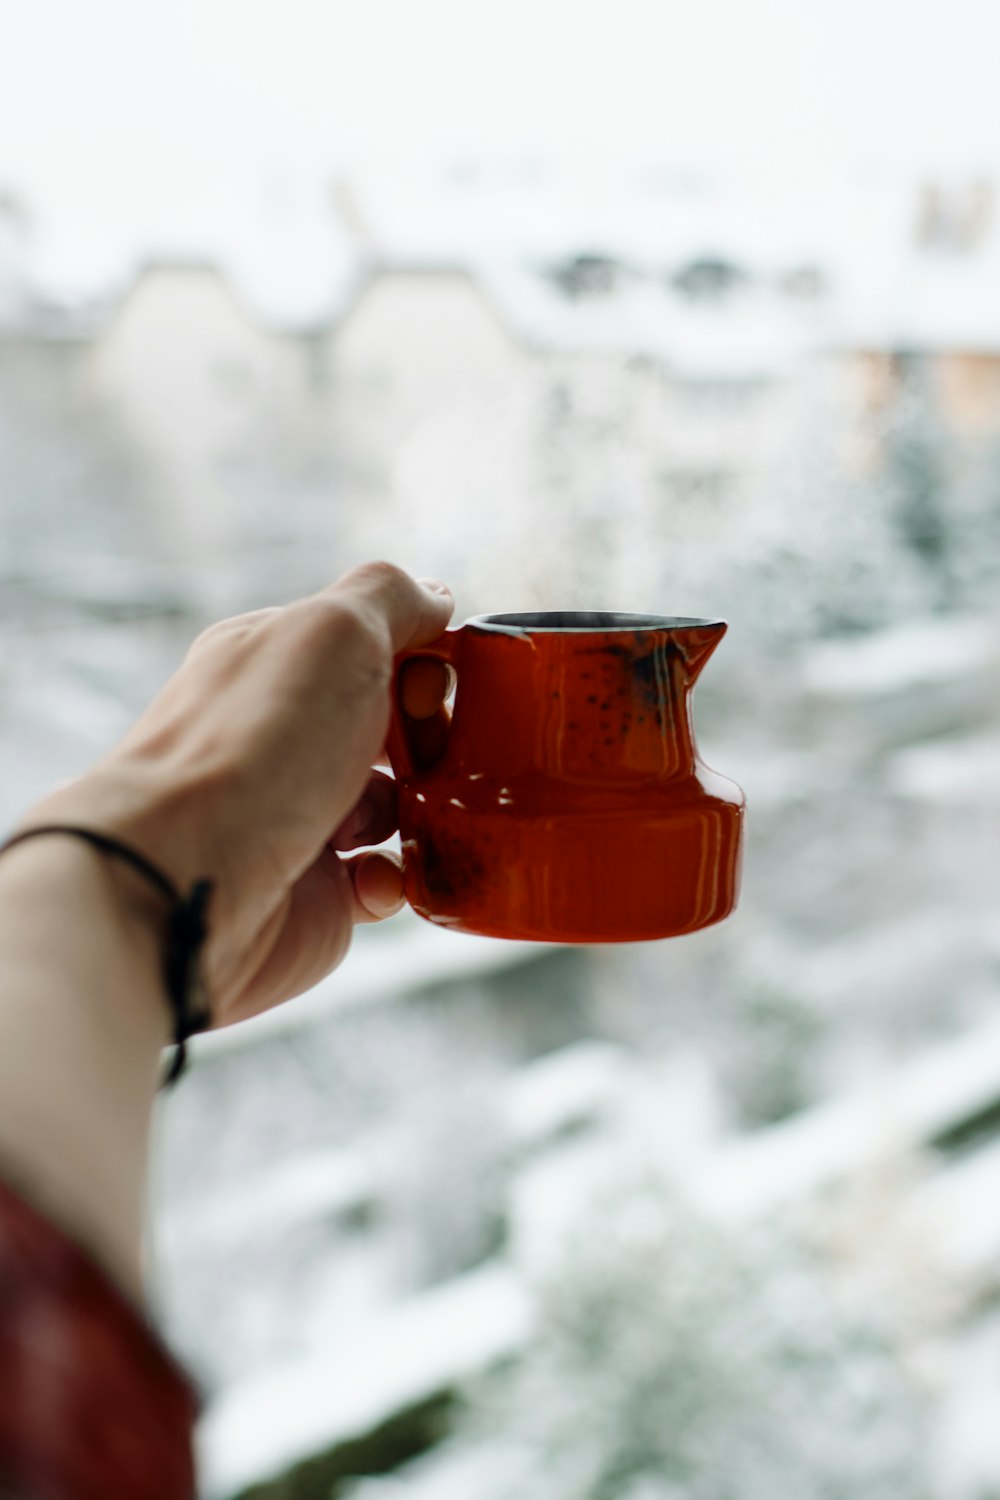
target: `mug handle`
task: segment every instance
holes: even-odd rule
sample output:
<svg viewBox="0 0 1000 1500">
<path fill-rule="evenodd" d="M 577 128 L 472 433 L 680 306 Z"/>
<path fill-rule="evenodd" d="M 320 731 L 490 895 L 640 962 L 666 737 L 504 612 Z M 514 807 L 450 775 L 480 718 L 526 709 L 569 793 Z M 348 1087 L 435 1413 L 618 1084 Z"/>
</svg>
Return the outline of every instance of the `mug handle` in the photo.
<svg viewBox="0 0 1000 1500">
<path fill-rule="evenodd" d="M 402 707 L 400 687 L 402 667 L 409 661 L 423 658 L 440 661 L 457 673 L 457 663 L 460 641 L 464 633 L 464 626 L 446 632 L 442 636 L 426 645 L 401 652 L 395 657 L 391 695 L 391 714 L 386 743 L 389 761 L 397 781 L 417 774 L 417 769 L 406 734 L 406 717 Z"/>
</svg>

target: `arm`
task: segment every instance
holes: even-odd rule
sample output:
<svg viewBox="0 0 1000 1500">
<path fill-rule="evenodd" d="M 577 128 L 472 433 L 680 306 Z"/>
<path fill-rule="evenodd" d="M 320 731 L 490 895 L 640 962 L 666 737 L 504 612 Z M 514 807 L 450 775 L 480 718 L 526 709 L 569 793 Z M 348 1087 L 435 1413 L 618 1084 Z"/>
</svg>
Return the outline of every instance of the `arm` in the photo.
<svg viewBox="0 0 1000 1500">
<path fill-rule="evenodd" d="M 325 592 L 293 605 L 224 622 L 200 636 L 182 667 L 116 750 L 89 773 L 33 809 L 23 823 L 76 822 L 119 836 L 162 866 L 182 889 L 204 875 L 216 881 L 204 970 L 215 1026 L 245 1018 L 305 990 L 340 962 L 356 923 L 375 920 L 401 905 L 400 871 L 386 855 L 342 853 L 386 839 L 396 826 L 392 782 L 371 768 L 381 756 L 388 715 L 393 654 L 430 641 L 445 628 L 453 606 L 446 590 L 417 584 L 398 570 L 379 564 L 356 570 Z M 150 1118 L 169 1021 L 160 975 L 165 905 L 138 875 L 75 840 L 55 836 L 24 843 L 0 858 L 0 1172 L 90 1248 L 133 1295 L 141 1287 L 141 1223 Z M 406 690 L 416 712 L 431 713 L 442 697 L 443 683 L 415 678 Z"/>
</svg>

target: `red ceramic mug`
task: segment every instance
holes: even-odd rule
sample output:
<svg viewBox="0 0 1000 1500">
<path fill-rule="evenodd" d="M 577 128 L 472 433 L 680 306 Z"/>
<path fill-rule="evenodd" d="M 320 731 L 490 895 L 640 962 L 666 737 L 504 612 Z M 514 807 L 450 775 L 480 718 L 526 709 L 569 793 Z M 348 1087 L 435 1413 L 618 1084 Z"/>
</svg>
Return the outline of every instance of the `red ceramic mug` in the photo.
<svg viewBox="0 0 1000 1500">
<path fill-rule="evenodd" d="M 485 935 L 573 943 L 661 938 L 691 932 L 727 917 L 738 899 L 745 800 L 741 789 L 700 762 L 692 731 L 689 699 L 695 680 L 727 628 L 722 621 L 601 612 L 545 612 L 481 616 L 398 659 L 389 752 L 398 787 L 406 896 L 415 911 L 434 924 Z M 443 752 L 430 767 L 418 764 L 399 700 L 398 669 L 407 660 L 431 657 L 453 668 L 458 686 Z"/>
</svg>

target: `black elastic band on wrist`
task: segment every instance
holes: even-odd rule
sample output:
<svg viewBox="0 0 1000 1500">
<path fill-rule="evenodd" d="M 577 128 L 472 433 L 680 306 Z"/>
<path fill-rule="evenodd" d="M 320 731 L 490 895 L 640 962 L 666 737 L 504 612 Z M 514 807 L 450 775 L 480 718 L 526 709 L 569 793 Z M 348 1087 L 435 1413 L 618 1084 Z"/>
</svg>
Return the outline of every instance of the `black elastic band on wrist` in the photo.
<svg viewBox="0 0 1000 1500">
<path fill-rule="evenodd" d="M 211 1015 L 199 972 L 199 959 L 207 934 L 206 914 L 214 883 L 208 879 L 197 879 L 186 896 L 182 895 L 173 881 L 144 855 L 119 839 L 88 828 L 74 825 L 50 824 L 30 827 L 15 834 L 0 844 L 0 855 L 15 846 L 32 838 L 51 835 L 64 835 L 81 839 L 102 852 L 121 860 L 146 879 L 170 904 L 166 942 L 163 959 L 163 976 L 173 1021 L 173 1041 L 176 1049 L 163 1081 L 164 1086 L 174 1085 L 186 1066 L 186 1042 L 193 1035 L 206 1029 L 211 1024 Z"/>
</svg>

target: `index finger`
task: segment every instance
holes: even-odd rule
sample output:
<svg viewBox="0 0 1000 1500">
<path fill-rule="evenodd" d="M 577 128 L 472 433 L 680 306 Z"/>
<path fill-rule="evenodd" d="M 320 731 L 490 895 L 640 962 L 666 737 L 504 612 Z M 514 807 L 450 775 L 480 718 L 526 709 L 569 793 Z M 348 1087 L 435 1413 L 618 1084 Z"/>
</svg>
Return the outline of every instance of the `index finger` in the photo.
<svg viewBox="0 0 1000 1500">
<path fill-rule="evenodd" d="M 403 570 L 388 562 L 371 562 L 355 567 L 321 594 L 349 604 L 365 613 L 371 613 L 388 627 L 392 655 L 405 649 L 427 644 L 438 637 L 445 629 L 454 609 L 454 600 L 447 586 L 435 580 L 416 580 Z"/>
</svg>

